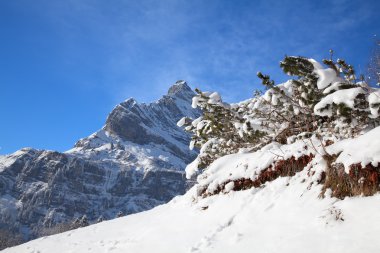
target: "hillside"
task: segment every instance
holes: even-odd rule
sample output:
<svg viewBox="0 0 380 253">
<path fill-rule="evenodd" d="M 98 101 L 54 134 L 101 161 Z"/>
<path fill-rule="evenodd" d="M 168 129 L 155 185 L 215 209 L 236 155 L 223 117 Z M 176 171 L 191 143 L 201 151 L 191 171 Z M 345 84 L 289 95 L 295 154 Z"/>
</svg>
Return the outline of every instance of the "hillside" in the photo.
<svg viewBox="0 0 380 253">
<path fill-rule="evenodd" d="M 379 231 L 379 223 L 380 161 L 380 96 L 379 89 L 357 80 L 353 67 L 342 60 L 323 60 L 326 67 L 314 60 L 298 56 L 287 56 L 280 63 L 281 69 L 293 79 L 278 85 L 267 75 L 257 74 L 265 88 L 264 92 L 256 91 L 253 98 L 234 104 L 225 103 L 217 92 L 203 92 L 196 88 L 192 103 L 193 108 L 202 110 L 201 116 L 189 115 L 180 119 L 177 124 L 192 134 L 189 149 L 199 148 L 199 153 L 186 167 L 186 177 L 197 182 L 186 194 L 150 211 L 56 235 L 39 239 L 4 252 L 50 252 L 58 245 L 62 245 L 62 252 L 243 252 L 248 250 L 264 252 L 377 252 L 380 246 L 375 237 Z M 71 152 L 79 152 L 86 157 L 81 147 L 98 149 L 98 138 L 90 138 L 79 142 Z M 111 124 L 107 131 L 117 133 L 117 126 Z M 136 142 L 144 141 L 137 135 Z M 148 132 L 142 130 L 142 137 Z"/>
<path fill-rule="evenodd" d="M 199 178 L 200 182 L 183 196 L 177 197 L 170 202 L 145 212 L 135 214 L 57 235 L 38 239 L 14 248 L 2 251 L 8 253 L 46 253 L 55 251 L 58 244 L 61 252 L 213 252 L 253 252 L 378 252 L 380 243 L 377 237 L 380 231 L 380 195 L 339 198 L 331 197 L 331 190 L 327 190 L 322 198 L 323 184 L 320 180 L 321 173 L 327 170 L 326 163 L 321 162 L 320 146 L 309 150 L 315 156 L 301 171 L 290 177 L 279 177 L 260 186 L 240 191 L 234 191 L 232 186 L 221 193 L 206 197 L 199 195 L 199 189 L 203 189 L 205 185 L 213 185 L 210 181 L 206 183 Z M 380 159 L 380 126 L 357 138 L 339 142 L 329 146 L 327 152 L 339 154 L 336 162 L 342 162 L 347 168 L 361 161 L 363 166 L 369 165 L 377 166 Z M 237 167 L 251 167 L 246 170 L 252 176 L 254 170 L 259 171 L 255 164 L 273 164 L 273 152 L 282 152 L 297 156 L 297 143 L 289 146 L 269 146 L 257 152 L 249 154 L 236 154 L 218 159 L 211 166 L 208 178 L 212 178 L 213 172 L 218 173 L 219 184 L 234 173 Z"/>
</svg>

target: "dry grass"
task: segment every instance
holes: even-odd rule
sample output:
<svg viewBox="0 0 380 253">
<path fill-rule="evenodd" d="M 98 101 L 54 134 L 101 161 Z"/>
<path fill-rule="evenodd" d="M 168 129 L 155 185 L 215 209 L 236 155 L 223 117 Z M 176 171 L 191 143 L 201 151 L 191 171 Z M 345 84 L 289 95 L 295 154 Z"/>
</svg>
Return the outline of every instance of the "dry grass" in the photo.
<svg viewBox="0 0 380 253">
<path fill-rule="evenodd" d="M 294 157 L 284 160 L 280 160 L 276 162 L 274 166 L 270 166 L 262 171 L 255 180 L 245 178 L 234 180 L 234 186 L 233 191 L 239 191 L 249 189 L 253 187 L 257 188 L 268 182 L 272 181 L 278 178 L 278 177 L 293 176 L 298 172 L 302 171 L 307 164 L 315 157 L 311 154 L 309 155 L 303 155 L 297 159 Z M 199 194 L 205 197 L 217 194 L 223 191 L 226 184 L 232 181 L 227 181 L 219 186 L 215 191 L 211 192 L 207 192 L 207 189 L 202 190 Z"/>
<path fill-rule="evenodd" d="M 360 196 L 371 196 L 380 191 L 379 180 L 380 182 L 380 166 L 375 167 L 370 164 L 364 167 L 359 164 L 354 164 L 350 166 L 350 169 L 348 175 L 345 171 L 343 164 L 333 164 L 337 157 L 336 155 L 327 155 L 323 157 L 327 162 L 327 167 L 325 172 L 322 172 L 320 178 L 316 183 L 324 185 L 320 196 L 324 197 L 326 190 L 331 189 L 333 197 L 344 199 L 345 197 Z M 267 168 L 262 171 L 255 180 L 244 178 L 233 180 L 234 184 L 233 190 L 238 191 L 260 187 L 266 183 L 277 179 L 278 177 L 293 176 L 304 169 L 306 165 L 310 163 L 314 156 L 312 154 L 308 155 L 304 155 L 297 159 L 294 156 L 289 159 L 277 161 L 274 165 Z M 224 191 L 226 185 L 232 181 L 228 181 L 220 185 L 212 192 L 208 192 L 206 188 L 202 189 L 199 195 L 205 197 L 217 194 Z"/>
<path fill-rule="evenodd" d="M 332 193 L 332 196 L 340 199 L 344 199 L 345 197 L 358 196 L 369 196 L 373 195 L 380 190 L 379 184 L 380 172 L 380 167 L 375 167 L 370 164 L 364 167 L 359 164 L 355 164 L 351 165 L 348 174 L 345 172 L 343 164 L 336 164 L 328 166 L 326 170 L 326 177 L 323 183 L 324 184 L 322 193 L 322 197 L 327 189 L 331 189 Z"/>
</svg>

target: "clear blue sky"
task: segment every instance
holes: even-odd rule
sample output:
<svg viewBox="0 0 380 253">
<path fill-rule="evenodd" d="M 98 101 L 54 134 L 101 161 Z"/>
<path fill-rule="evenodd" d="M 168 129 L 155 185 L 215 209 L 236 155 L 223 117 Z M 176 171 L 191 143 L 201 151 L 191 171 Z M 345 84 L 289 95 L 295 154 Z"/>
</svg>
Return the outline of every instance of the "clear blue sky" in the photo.
<svg viewBox="0 0 380 253">
<path fill-rule="evenodd" d="M 277 65 L 284 55 L 302 55 L 319 60 L 328 56 L 328 49 L 333 48 L 338 56 L 344 58 L 363 71 L 366 65 L 375 34 L 380 35 L 380 1 L 352 0 L 298 0 L 294 1 L 278 0 L 250 1 L 238 0 L 172 0 L 130 1 L 112 0 L 1 0 L 0 8 L 0 154 L 11 153 L 23 147 L 30 147 L 63 151 L 71 148 L 75 141 L 92 133 L 102 127 L 108 114 L 116 104 L 130 97 L 134 97 L 140 102 L 148 102 L 158 99 L 177 79 L 186 79 L 192 87 L 198 87 L 204 90 L 218 90 L 227 101 L 235 102 L 250 97 L 254 89 L 260 86 L 255 73 L 259 70 L 271 74 L 277 82 L 285 79 Z"/>
</svg>

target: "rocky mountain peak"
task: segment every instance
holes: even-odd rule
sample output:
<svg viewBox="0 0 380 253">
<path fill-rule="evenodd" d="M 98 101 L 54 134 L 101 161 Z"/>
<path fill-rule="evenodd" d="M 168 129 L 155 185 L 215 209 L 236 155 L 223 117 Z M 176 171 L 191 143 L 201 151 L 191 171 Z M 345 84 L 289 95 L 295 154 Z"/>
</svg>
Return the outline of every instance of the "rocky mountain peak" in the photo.
<svg viewBox="0 0 380 253">
<path fill-rule="evenodd" d="M 129 99 L 116 106 L 114 110 L 108 116 L 104 129 L 112 135 L 120 138 L 125 141 L 131 141 L 138 144 L 147 144 L 151 143 L 162 144 L 172 147 L 169 143 L 174 143 L 176 147 L 181 146 L 183 150 L 188 144 L 184 132 L 177 127 L 176 122 L 184 116 L 196 117 L 199 112 L 191 108 L 191 100 L 195 93 L 191 89 L 185 81 L 180 80 L 169 88 L 167 95 L 155 102 L 147 104 L 145 103 L 138 103 L 133 99 Z M 181 152 L 175 148 L 171 152 L 176 153 Z M 161 133 L 165 133 L 163 137 Z"/>
<path fill-rule="evenodd" d="M 194 95 L 194 93 L 190 87 L 188 85 L 186 81 L 182 80 L 178 80 L 176 83 L 169 88 L 167 95 L 171 97 L 179 97 L 186 100 L 191 100 L 191 99 Z"/>
<path fill-rule="evenodd" d="M 175 124 L 182 116 L 198 117 L 201 112 L 191 107 L 191 99 L 195 95 L 185 81 L 177 81 L 169 90 L 167 95 L 152 103 L 139 103 L 133 98 L 128 99 L 116 106 L 109 115 L 103 128 L 89 136 L 78 141 L 74 148 L 63 153 L 26 148 L 7 156 L 0 156 L 0 230 L 4 229 L 10 233 L 22 234 L 24 238 L 30 239 L 43 235 L 44 228 L 54 228 L 55 224 L 69 222 L 85 214 L 91 224 L 101 216 L 107 219 L 114 218 L 119 211 L 128 214 L 146 210 L 169 201 L 172 197 L 184 193 L 188 183 L 184 176 L 184 167 L 195 158 L 196 153 L 188 149 L 190 136 Z"/>
<path fill-rule="evenodd" d="M 138 103 L 137 102 L 134 98 L 128 98 L 128 99 L 121 103 L 120 105 L 121 105 L 126 108 L 131 108 Z"/>
</svg>

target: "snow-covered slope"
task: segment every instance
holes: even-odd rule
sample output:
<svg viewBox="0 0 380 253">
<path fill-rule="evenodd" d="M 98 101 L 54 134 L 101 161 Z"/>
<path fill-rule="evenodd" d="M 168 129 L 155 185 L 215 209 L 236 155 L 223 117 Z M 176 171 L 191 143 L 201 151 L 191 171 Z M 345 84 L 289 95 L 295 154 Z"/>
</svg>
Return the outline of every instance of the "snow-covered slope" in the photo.
<svg viewBox="0 0 380 253">
<path fill-rule="evenodd" d="M 101 216 L 105 219 L 114 218 L 119 211 L 128 214 L 149 209 L 160 204 L 165 203 L 178 194 L 183 194 L 188 187 L 183 171 L 187 163 L 194 159 L 196 153 L 188 151 L 189 134 L 183 132 L 175 123 L 183 116 L 198 116 L 200 112 L 191 108 L 191 100 L 194 94 L 185 81 L 179 81 L 169 89 L 167 95 L 155 102 L 148 104 L 139 104 L 134 99 L 129 99 L 115 107 L 108 117 L 104 127 L 92 135 L 77 142 L 74 148 L 64 153 L 26 148 L 9 155 L 0 157 L 0 228 L 17 234 L 22 233 L 25 237 L 39 235 L 41 227 L 50 227 L 57 223 L 72 221 L 74 218 L 86 215 L 91 224 Z"/>
<path fill-rule="evenodd" d="M 239 177 L 253 177 L 260 167 L 252 165 L 275 159 L 267 153 L 272 153 L 276 148 L 272 145 L 258 153 L 251 154 L 252 159 L 247 159 L 248 154 L 237 154 L 222 158 L 214 162 L 212 171 L 199 177 L 200 182 L 183 196 L 177 197 L 170 202 L 148 211 L 109 221 L 57 235 L 38 239 L 17 247 L 3 250 L 7 253 L 30 253 L 34 252 L 45 253 L 55 252 L 58 246 L 60 252 L 164 252 L 278 252 L 362 252 L 371 253 L 379 252 L 380 242 L 377 238 L 380 232 L 380 194 L 368 197 L 352 197 L 341 200 L 330 196 L 331 191 L 327 190 L 325 197 L 321 198 L 322 185 L 318 183 L 319 172 L 326 170 L 326 164 L 322 160 L 321 148 L 316 147 L 313 160 L 301 171 L 290 177 L 281 177 L 257 187 L 242 191 L 231 190 L 205 197 L 199 195 L 199 187 L 203 188 L 207 176 L 213 178 L 214 173 L 218 173 L 219 182 L 231 176 L 227 171 L 233 172 L 237 166 L 251 166 L 246 174 L 240 170 Z M 380 146 L 375 140 L 380 139 L 380 126 L 364 135 L 354 139 L 329 145 L 327 152 L 335 153 L 343 159 L 351 154 L 355 155 L 350 161 L 356 163 L 363 158 L 363 165 L 376 164 L 380 155 Z M 292 151 L 297 154 L 297 145 L 285 147 L 277 147 L 277 151 L 286 153 Z M 371 152 L 360 155 L 358 151 L 367 146 Z M 345 166 L 351 166 L 345 159 Z"/>
</svg>

